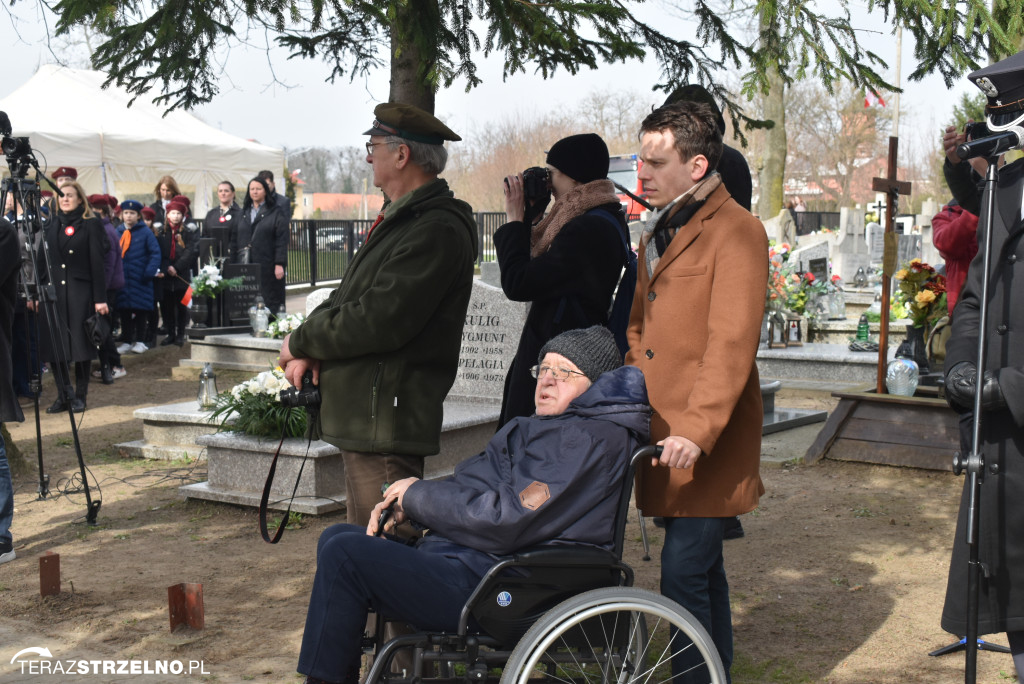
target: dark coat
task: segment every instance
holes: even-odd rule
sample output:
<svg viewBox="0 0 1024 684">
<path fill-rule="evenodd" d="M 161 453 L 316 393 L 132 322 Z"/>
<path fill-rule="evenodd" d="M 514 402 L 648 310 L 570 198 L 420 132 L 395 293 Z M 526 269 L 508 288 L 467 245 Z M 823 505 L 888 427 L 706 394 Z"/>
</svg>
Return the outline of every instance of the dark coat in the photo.
<svg viewBox="0 0 1024 684">
<path fill-rule="evenodd" d="M 289 348 L 296 357 L 321 360 L 320 387 L 322 398 L 319 426 L 322 439 L 344 450 L 424 456 L 439 453 L 444 399 L 455 380 L 477 253 L 477 228 L 469 205 L 454 198 L 445 181 L 438 178 L 384 206 L 384 219 L 375 227 L 365 245 L 355 255 L 340 286 L 289 336 Z"/>
<path fill-rule="evenodd" d="M 528 369 L 538 363 L 538 355 L 544 344 L 558 334 L 567 330 L 607 324 L 607 316 L 625 258 L 623 240 L 619 231 L 627 230 L 619 204 L 601 206 L 619 219 L 619 225 L 614 224 L 604 216 L 595 212 L 584 213 L 571 220 L 560 230 L 547 251 L 530 259 L 530 227 L 524 222 L 509 222 L 495 231 L 494 242 L 501 273 L 502 289 L 509 300 L 531 302 L 516 354 L 507 375 L 499 426 L 518 416 L 533 415 L 535 382 Z"/>
<path fill-rule="evenodd" d="M 160 271 L 165 274 L 162 284 L 163 292 L 184 292 L 188 287 L 198 260 L 199 244 L 199 230 L 197 224 L 190 222 L 185 222 L 175 234 L 175 243 L 172 258 L 172 230 L 170 224 L 165 224 L 156 238 L 161 250 Z M 173 265 L 178 277 L 169 275 L 168 268 Z"/>
<path fill-rule="evenodd" d="M 226 230 L 227 241 L 224 245 L 224 253 L 219 255 L 227 258 L 231 238 L 237 230 L 237 223 L 241 214 L 241 209 L 237 203 L 233 202 L 226 213 L 222 213 L 220 207 L 215 207 L 208 212 L 203 222 L 202 237 L 211 238 L 218 234 L 217 231 L 222 229 Z"/>
<path fill-rule="evenodd" d="M 285 279 L 276 279 L 275 274 L 275 265 L 287 266 L 289 234 L 289 223 L 280 208 L 268 201 L 260 206 L 254 218 L 250 218 L 251 212 L 249 207 L 242 207 L 232 243 L 231 252 L 234 262 L 241 261 L 242 252 L 246 247 L 250 247 L 249 263 L 259 264 L 261 293 L 268 309 L 275 314 L 285 305 Z"/>
<path fill-rule="evenodd" d="M 162 200 L 158 199 L 150 205 L 150 208 L 154 210 L 155 214 L 154 223 L 165 223 L 166 219 L 164 205 Z"/>
<path fill-rule="evenodd" d="M 985 413 L 981 425 L 985 469 L 980 498 L 979 560 L 987 569 L 988 577 L 982 576 L 979 612 L 979 634 L 1024 630 L 1024 449 L 1024 286 L 1020 279 L 1024 280 L 1024 226 L 1020 214 L 1020 200 L 1024 179 L 1024 161 L 1018 161 L 1001 169 L 994 217 L 986 345 L 986 369 L 995 373 L 1009 408 Z M 972 263 L 953 318 L 952 333 L 946 348 L 946 369 L 964 361 L 976 362 L 979 339 L 979 311 L 983 274 L 983 237 L 979 237 L 979 251 Z M 941 628 L 959 636 L 966 633 L 966 600 L 968 548 L 965 541 L 968 489 L 966 480 L 958 517 Z M 987 218 L 983 213 L 979 221 L 979 236 Z"/>
<path fill-rule="evenodd" d="M 125 278 L 125 286 L 118 296 L 117 304 L 119 308 L 151 311 L 154 307 L 154 281 L 156 274 L 160 271 L 161 259 L 161 248 L 156 238 L 144 222 L 140 221 L 133 226 L 125 229 L 130 231 L 131 241 L 123 259 Z"/>
<path fill-rule="evenodd" d="M 500 555 L 538 544 L 579 544 L 612 549 L 614 522 L 623 476 L 632 451 L 648 439 L 650 415 L 643 375 L 635 367 L 623 367 L 604 374 L 559 415 L 518 418 L 505 425 L 489 442 L 484 452 L 459 464 L 452 476 L 444 480 L 417 481 L 404 494 L 403 507 L 408 516 L 432 530 L 423 543 L 445 540 L 477 550 Z M 550 497 L 534 510 L 523 505 L 519 494 L 538 482 L 545 484 Z"/>
<path fill-rule="evenodd" d="M 17 230 L 5 219 L 0 217 L 0 423 L 14 421 L 19 422 L 24 420 L 23 413 L 15 396 L 12 378 L 12 327 L 17 294 L 19 272 L 22 259 L 18 244 Z"/>
<path fill-rule="evenodd" d="M 104 269 L 104 257 L 108 248 L 108 241 L 102 224 L 98 218 L 82 218 L 81 213 L 72 212 L 73 218 L 60 212 L 45 228 L 45 240 L 48 245 L 56 294 L 56 313 L 66 327 L 69 343 L 69 361 L 84 361 L 97 358 L 97 351 L 84 329 L 85 321 L 95 313 L 95 303 L 106 303 L 106 277 Z M 43 358 L 49 361 L 57 360 L 47 326 L 41 324 L 40 337 Z M 37 266 L 42 284 L 51 282 L 45 264 L 44 251 L 40 250 L 37 256 Z M 69 228 L 73 228 L 72 234 L 68 235 Z"/>
<path fill-rule="evenodd" d="M 681 435 L 696 443 L 703 452 L 693 469 L 677 469 L 643 463 L 638 472 L 638 505 L 645 515 L 681 517 L 728 517 L 752 511 L 764 491 L 759 472 L 763 412 L 756 357 L 764 310 L 765 284 L 768 275 L 767 238 L 763 225 L 731 198 L 725 187 L 719 185 L 692 217 L 681 225 L 650 276 L 646 263 L 647 243 L 640 246 L 637 286 L 627 335 L 630 348 L 625 361 L 643 370 L 654 412 L 650 429 L 654 443 L 670 435 Z M 672 222 L 680 213 L 658 219 Z"/>
<path fill-rule="evenodd" d="M 108 291 L 117 291 L 124 287 L 123 263 L 119 241 L 121 235 L 110 220 L 101 219 L 109 246 L 104 256 L 104 270 L 106 277 L 106 287 Z"/>
</svg>

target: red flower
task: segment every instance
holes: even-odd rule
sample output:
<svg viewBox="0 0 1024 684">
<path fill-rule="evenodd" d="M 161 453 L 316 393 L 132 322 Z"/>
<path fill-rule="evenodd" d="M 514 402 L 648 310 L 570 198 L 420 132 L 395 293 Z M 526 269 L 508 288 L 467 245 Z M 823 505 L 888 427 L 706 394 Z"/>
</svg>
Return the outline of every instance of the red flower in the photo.
<svg viewBox="0 0 1024 684">
<path fill-rule="evenodd" d="M 815 278 L 815 277 L 812 273 L 808 272 L 806 272 L 804 277 L 809 281 L 807 282 L 814 282 Z"/>
<path fill-rule="evenodd" d="M 834 284 L 835 283 L 841 280 L 840 276 L 837 275 L 837 274 L 833 274 L 835 275 L 832 275 L 831 280 Z"/>
</svg>

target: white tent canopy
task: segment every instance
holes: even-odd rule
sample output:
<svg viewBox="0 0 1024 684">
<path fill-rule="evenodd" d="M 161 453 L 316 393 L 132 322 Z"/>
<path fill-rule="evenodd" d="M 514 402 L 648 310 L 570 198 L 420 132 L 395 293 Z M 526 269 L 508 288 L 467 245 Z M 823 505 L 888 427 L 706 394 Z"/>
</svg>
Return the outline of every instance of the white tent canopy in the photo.
<svg viewBox="0 0 1024 684">
<path fill-rule="evenodd" d="M 29 136 L 41 168 L 50 175 L 59 165 L 77 168 L 80 182 L 88 193 L 102 192 L 120 197 L 148 194 L 152 203 L 152 192 L 158 180 L 165 175 L 173 176 L 184 194 L 194 194 L 193 216 L 203 217 L 209 208 L 218 182 L 229 180 L 238 187 L 237 200 L 241 203 L 248 180 L 264 169 L 273 170 L 277 179 L 284 167 L 283 151 L 233 136 L 208 125 L 189 113 L 176 111 L 166 115 L 144 95 L 129 108 L 130 94 L 115 85 L 102 89 L 105 73 L 45 64 L 25 83 L 0 102 L 0 110 L 8 113 L 16 136 Z"/>
</svg>

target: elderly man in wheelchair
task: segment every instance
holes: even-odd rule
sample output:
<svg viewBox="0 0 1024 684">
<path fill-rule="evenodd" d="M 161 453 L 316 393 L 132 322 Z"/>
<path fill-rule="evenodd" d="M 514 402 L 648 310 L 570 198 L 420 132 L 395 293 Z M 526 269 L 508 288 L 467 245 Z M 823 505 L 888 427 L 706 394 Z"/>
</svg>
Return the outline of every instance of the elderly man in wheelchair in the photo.
<svg viewBox="0 0 1024 684">
<path fill-rule="evenodd" d="M 390 484 L 365 529 L 340 523 L 325 530 L 318 543 L 317 566 L 297 670 L 311 683 L 358 684 L 363 650 L 375 651 L 365 682 L 482 681 L 495 678 L 494 668 L 503 668 L 502 681 L 521 681 L 546 674 L 561 680 L 651 680 L 651 674 L 671 678 L 670 662 L 679 651 L 697 645 L 711 682 L 723 681 L 713 661 L 718 656 L 698 624 L 687 612 L 658 595 L 632 588 L 632 571 L 620 558 L 634 462 L 652 452 L 629 454 L 648 441 L 650 415 L 643 375 L 634 367 L 623 367 L 612 334 L 603 326 L 564 332 L 545 344 L 533 373 L 537 379 L 535 416 L 512 420 L 492 438 L 484 452 L 458 465 L 452 477 L 434 482 L 410 478 Z M 377 536 L 407 521 L 429 531 L 412 546 L 396 536 Z M 403 621 L 422 631 L 383 643 L 384 621 Z M 392 673 L 395 653 L 412 653 L 412 672 Z M 375 637 L 363 634 L 370 611 L 379 615 Z M 658 625 L 665 625 L 656 651 L 650 646 Z"/>
</svg>

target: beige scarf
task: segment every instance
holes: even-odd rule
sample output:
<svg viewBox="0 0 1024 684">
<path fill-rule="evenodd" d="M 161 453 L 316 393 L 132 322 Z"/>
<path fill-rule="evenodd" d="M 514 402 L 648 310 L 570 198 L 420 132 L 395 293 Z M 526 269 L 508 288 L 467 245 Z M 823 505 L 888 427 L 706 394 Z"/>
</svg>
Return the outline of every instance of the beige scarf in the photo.
<svg viewBox="0 0 1024 684">
<path fill-rule="evenodd" d="M 555 202 L 546 216 L 531 229 L 531 259 L 549 250 L 552 242 L 561 230 L 568 222 L 593 208 L 612 203 L 620 203 L 611 180 L 601 179 L 574 187 L 562 198 Z"/>
<path fill-rule="evenodd" d="M 722 178 L 716 171 L 712 171 L 685 193 L 674 200 L 662 210 L 652 212 L 642 231 L 640 240 L 642 245 L 646 246 L 645 254 L 648 276 L 652 276 L 661 258 L 656 242 L 652 240 L 656 229 L 665 230 L 667 238 L 666 242 L 670 242 L 681 227 L 686 225 L 692 215 L 722 183 Z M 672 218 L 681 211 L 689 209 L 689 214 L 683 222 L 676 226 L 669 225 Z"/>
</svg>

